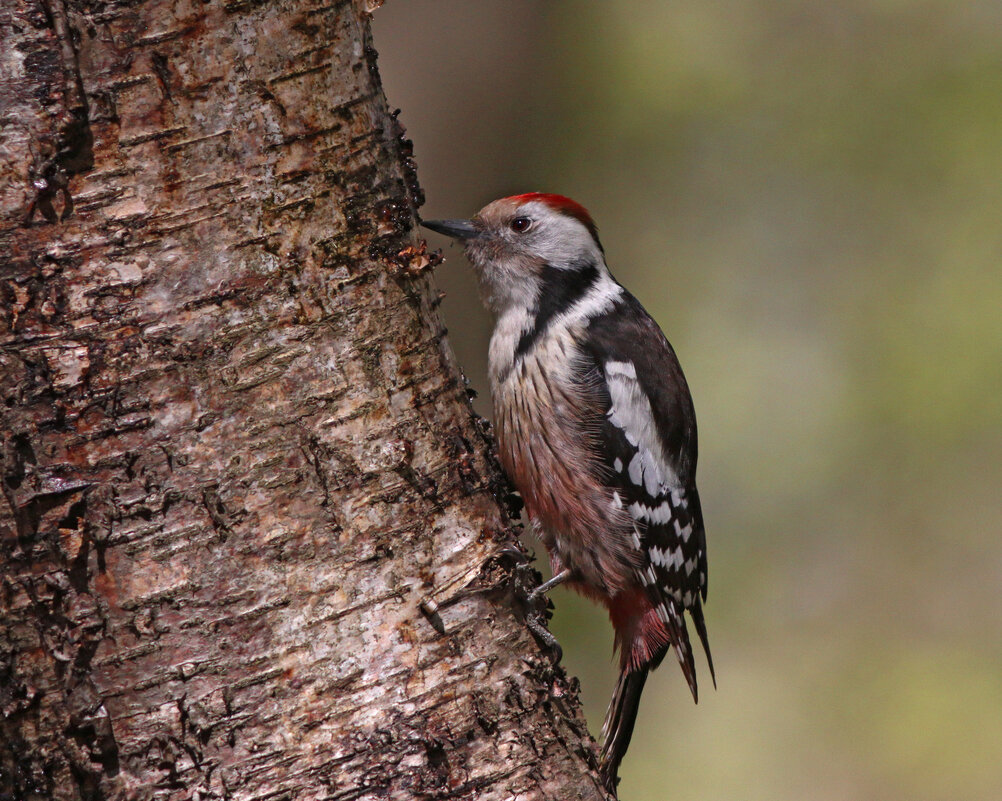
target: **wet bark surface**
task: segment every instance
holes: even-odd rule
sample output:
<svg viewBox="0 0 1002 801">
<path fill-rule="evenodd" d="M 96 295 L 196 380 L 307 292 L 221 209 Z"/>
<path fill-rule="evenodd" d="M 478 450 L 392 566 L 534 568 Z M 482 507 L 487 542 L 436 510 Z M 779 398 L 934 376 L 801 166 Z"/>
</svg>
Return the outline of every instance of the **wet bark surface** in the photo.
<svg viewBox="0 0 1002 801">
<path fill-rule="evenodd" d="M 408 145 L 382 94 L 364 6 L 347 2 L 4 0 L 0 16 L 0 797 L 15 799 L 480 799 L 605 798 L 594 774 L 594 747 L 578 710 L 574 687 L 527 633 L 513 586 L 525 576 L 497 553 L 514 536 L 488 431 L 472 412 L 437 313 L 430 258 L 412 232 L 420 194 Z M 427 597 L 442 607 L 430 620 L 418 608 Z"/>
</svg>

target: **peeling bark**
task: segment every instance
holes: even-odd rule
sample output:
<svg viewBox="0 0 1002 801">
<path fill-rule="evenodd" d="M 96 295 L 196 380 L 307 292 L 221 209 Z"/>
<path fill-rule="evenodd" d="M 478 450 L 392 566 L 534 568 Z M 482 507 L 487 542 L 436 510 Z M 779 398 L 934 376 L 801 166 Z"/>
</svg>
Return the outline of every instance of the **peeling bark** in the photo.
<svg viewBox="0 0 1002 801">
<path fill-rule="evenodd" d="M 0 11 L 0 619 L 0 797 L 15 799 L 604 799 L 594 771 L 594 747 L 578 710 L 575 689 L 527 634 L 516 589 L 525 572 L 497 554 L 514 535 L 489 434 L 473 413 L 446 341 L 428 268 L 435 264 L 411 230 L 421 198 L 408 145 L 382 97 L 364 4 L 232 0 L 227 3 L 7 0 Z"/>
</svg>

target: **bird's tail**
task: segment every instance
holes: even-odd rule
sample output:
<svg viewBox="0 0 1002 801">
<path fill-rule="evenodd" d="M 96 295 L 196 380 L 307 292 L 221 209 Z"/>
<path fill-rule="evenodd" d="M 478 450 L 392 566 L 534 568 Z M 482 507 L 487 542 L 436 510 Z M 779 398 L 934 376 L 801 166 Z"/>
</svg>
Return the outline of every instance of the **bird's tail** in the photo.
<svg viewBox="0 0 1002 801">
<path fill-rule="evenodd" d="M 604 784 L 607 790 L 614 794 L 618 783 L 618 769 L 630 743 L 639 707 L 639 702 L 649 671 L 648 665 L 632 671 L 625 665 L 621 672 L 603 724 L 602 733 L 604 741 L 601 756 L 601 772 Z"/>
</svg>

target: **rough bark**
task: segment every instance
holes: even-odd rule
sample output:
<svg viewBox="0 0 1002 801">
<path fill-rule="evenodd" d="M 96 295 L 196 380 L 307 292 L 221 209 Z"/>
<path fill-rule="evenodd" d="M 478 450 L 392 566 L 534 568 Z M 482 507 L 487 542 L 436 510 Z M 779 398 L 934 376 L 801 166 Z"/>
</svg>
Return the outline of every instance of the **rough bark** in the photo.
<svg viewBox="0 0 1002 801">
<path fill-rule="evenodd" d="M 594 752 L 570 685 L 526 631 L 514 587 L 521 575 L 496 554 L 513 533 L 502 507 L 507 491 L 444 338 L 423 247 L 411 232 L 420 195 L 407 143 L 385 104 L 370 46 L 366 8 L 349 2 L 5 0 L 0 10 L 0 481 L 0 796 L 15 799 L 603 799 L 594 771 Z M 418 612 L 428 596 L 443 604 L 438 618 Z"/>
</svg>

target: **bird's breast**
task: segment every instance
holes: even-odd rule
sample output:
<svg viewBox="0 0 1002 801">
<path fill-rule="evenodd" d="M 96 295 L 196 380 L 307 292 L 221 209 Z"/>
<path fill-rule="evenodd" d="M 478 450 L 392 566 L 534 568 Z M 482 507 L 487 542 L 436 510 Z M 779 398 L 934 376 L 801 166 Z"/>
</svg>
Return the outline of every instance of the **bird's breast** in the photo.
<svg viewBox="0 0 1002 801">
<path fill-rule="evenodd" d="M 613 501 L 612 492 L 601 480 L 594 439 L 594 426 L 590 424 L 601 412 L 573 376 L 576 345 L 570 335 L 543 337 L 530 352 L 519 358 L 503 378 L 492 385 L 499 453 L 504 468 L 524 499 L 528 515 L 538 525 L 544 545 L 564 564 L 610 595 L 632 581 L 631 561 L 623 556 L 624 520 Z"/>
</svg>

